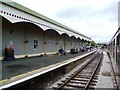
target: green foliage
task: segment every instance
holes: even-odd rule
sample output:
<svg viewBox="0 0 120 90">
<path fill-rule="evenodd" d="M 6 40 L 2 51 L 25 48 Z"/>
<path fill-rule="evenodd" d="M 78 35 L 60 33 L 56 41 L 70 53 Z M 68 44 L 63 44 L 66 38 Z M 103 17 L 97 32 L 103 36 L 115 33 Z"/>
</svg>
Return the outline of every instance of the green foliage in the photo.
<svg viewBox="0 0 120 90">
<path fill-rule="evenodd" d="M 96 46 L 96 43 L 93 41 L 91 41 L 90 46 Z"/>
</svg>

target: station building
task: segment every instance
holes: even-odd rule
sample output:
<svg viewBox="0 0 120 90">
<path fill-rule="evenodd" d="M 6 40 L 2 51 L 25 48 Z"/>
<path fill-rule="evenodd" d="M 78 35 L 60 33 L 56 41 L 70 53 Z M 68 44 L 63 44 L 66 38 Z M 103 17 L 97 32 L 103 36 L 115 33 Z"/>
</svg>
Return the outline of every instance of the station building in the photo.
<svg viewBox="0 0 120 90">
<path fill-rule="evenodd" d="M 77 32 L 72 29 L 53 20 L 40 14 L 25 7 L 21 5 L 16 3 L 9 0 L 6 1 L 8 2 L 4 2 L 7 0 L 0 0 L 0 60 L 3 60 L 5 51 L 5 48 L 9 46 L 12 42 L 13 45 L 15 58 L 22 58 L 26 56 L 32 57 L 33 56 L 38 56 L 42 54 L 53 54 L 57 52 L 60 48 L 62 48 L 67 52 L 69 52 L 71 48 L 78 48 L 85 46 L 85 43 L 91 41 L 91 38 L 88 37 L 82 34 Z"/>
</svg>

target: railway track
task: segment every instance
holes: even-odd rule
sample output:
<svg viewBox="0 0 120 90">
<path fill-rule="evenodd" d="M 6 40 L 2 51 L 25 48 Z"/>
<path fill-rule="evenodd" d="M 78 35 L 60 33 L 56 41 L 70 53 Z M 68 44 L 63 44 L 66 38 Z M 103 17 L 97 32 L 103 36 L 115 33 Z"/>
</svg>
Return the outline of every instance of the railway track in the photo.
<svg viewBox="0 0 120 90">
<path fill-rule="evenodd" d="M 75 89 L 83 89 L 85 90 L 90 89 L 94 89 L 97 82 L 98 75 L 97 71 L 99 67 L 100 63 L 102 59 L 103 54 L 102 51 L 97 51 L 99 52 L 95 53 L 95 55 L 91 57 L 87 63 L 85 64 L 78 70 L 73 74 L 72 74 L 64 80 L 63 80 L 57 84 L 59 86 L 55 87 L 52 87 L 56 90 L 58 90 L 65 89 L 69 90 L 72 89 L 70 90 Z"/>
</svg>

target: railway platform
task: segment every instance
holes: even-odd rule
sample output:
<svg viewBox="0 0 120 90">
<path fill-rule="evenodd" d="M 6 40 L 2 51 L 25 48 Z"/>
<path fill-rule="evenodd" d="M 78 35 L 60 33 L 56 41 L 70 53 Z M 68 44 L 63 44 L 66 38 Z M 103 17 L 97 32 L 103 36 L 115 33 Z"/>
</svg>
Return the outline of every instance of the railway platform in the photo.
<svg viewBox="0 0 120 90">
<path fill-rule="evenodd" d="M 114 88 L 114 86 L 113 81 L 111 76 L 112 70 L 109 57 L 108 56 L 106 52 L 104 50 L 103 53 L 103 61 L 101 66 L 100 73 L 98 80 L 97 88 Z"/>
<path fill-rule="evenodd" d="M 5 80 L 3 79 L 8 79 L 17 75 L 18 75 L 34 70 L 50 65 L 61 62 L 62 61 L 69 60 L 67 59 L 73 58 L 77 56 L 79 56 L 88 52 L 81 53 L 83 52 L 76 54 L 69 54 L 69 53 L 66 55 L 62 55 L 62 56 L 57 54 L 47 55 L 41 57 L 37 56 L 39 57 L 35 57 L 23 58 L 10 61 L 1 61 L 2 65 L 2 79 Z"/>
<path fill-rule="evenodd" d="M 93 51 L 86 51 L 88 52 L 80 53 L 80 52 L 77 54 L 73 54 L 61 55 L 63 56 L 56 54 L 57 55 L 52 54 L 54 55 L 48 55 L 40 57 L 36 57 L 26 58 L 19 59 L 11 61 L 0 61 L 2 64 L 2 80 L 0 82 L 3 86 L 3 87 L 6 86 L 4 87 L 9 87 L 13 85 L 18 82 L 19 83 L 25 81 L 29 79 L 40 75 L 44 73 L 48 72 L 53 69 L 60 67 L 63 65 L 67 64 L 74 61 L 75 60 L 79 58 L 81 58 L 89 54 L 95 52 Z"/>
<path fill-rule="evenodd" d="M 1 62 L 5 65 L 3 65 L 4 68 L 2 69 L 7 70 L 3 72 L 3 74 L 7 74 L 5 77 L 4 75 L 4 79 L 0 81 L 1 84 L 2 82 L 2 88 L 8 88 L 15 85 L 31 79 L 38 76 L 43 75 L 48 72 L 53 71 L 53 73 L 48 73 L 51 75 L 55 73 L 56 76 L 55 70 L 58 68 L 63 67 L 63 66 L 71 63 L 77 60 L 90 54 L 90 53 L 94 53 L 96 51 L 91 51 L 82 53 L 74 54 L 68 54 L 64 56 L 56 55 L 48 55 L 41 57 L 27 58 L 24 60 L 25 59 L 21 59 L 13 61 L 5 61 Z M 103 50 L 103 57 L 100 70 L 99 75 L 97 80 L 96 89 L 113 89 L 117 88 L 117 84 L 115 79 L 113 70 L 111 65 L 112 65 L 108 55 L 106 51 Z M 79 65 L 81 66 L 78 66 L 71 71 L 65 75 L 63 76 L 68 76 L 70 72 L 71 73 L 72 73 L 78 69 L 76 68 L 82 67 L 86 62 L 83 63 Z M 57 83 L 49 87 L 48 88 L 54 87 Z M 10 68 L 11 69 L 7 68 L 11 66 L 13 65 L 14 68 Z M 8 76 L 11 75 L 11 77 L 7 77 L 8 74 Z M 34 88 L 32 85 L 32 82 L 31 85 Z M 59 71 L 58 74 L 59 76 Z M 60 81 L 55 81 L 58 82 Z M 11 70 L 13 69 L 13 71 Z M 44 79 L 43 80 L 44 82 Z"/>
<path fill-rule="evenodd" d="M 113 67 L 110 59 L 106 51 L 103 50 L 103 59 L 102 60 L 100 69 L 97 82 L 95 88 L 97 90 L 105 90 L 103 89 L 107 90 L 105 89 L 112 90 L 119 90 L 118 85 L 116 82 L 114 75 L 114 72 L 112 67 Z M 66 76 L 61 79 L 57 81 L 49 87 L 47 88 L 57 88 L 58 87 L 58 83 L 62 83 L 60 82 L 65 80 L 65 77 L 66 79 L 69 75 L 70 77 L 70 74 L 74 73 L 77 69 L 83 66 L 82 64 L 78 66 L 71 71 L 65 75 Z"/>
</svg>

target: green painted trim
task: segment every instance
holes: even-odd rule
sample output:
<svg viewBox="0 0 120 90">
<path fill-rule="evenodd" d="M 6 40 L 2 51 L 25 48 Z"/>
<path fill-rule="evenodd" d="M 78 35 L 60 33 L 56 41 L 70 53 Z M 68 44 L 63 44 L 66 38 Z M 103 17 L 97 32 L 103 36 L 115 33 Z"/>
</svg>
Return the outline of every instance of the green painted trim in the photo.
<svg viewBox="0 0 120 90">
<path fill-rule="evenodd" d="M 43 16 L 43 15 L 36 12 L 21 5 L 17 3 L 10 0 L 0 0 L 0 2 L 1 2 L 12 7 L 24 12 L 36 17 L 51 23 L 56 25 L 67 30 L 77 34 L 81 36 L 85 37 L 91 40 L 92 39 L 88 37 L 78 32 L 77 32 L 70 28 L 66 26 L 51 19 L 45 16 Z"/>
</svg>

